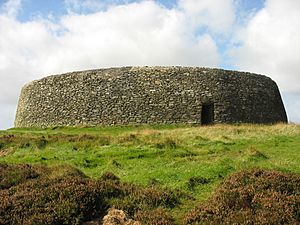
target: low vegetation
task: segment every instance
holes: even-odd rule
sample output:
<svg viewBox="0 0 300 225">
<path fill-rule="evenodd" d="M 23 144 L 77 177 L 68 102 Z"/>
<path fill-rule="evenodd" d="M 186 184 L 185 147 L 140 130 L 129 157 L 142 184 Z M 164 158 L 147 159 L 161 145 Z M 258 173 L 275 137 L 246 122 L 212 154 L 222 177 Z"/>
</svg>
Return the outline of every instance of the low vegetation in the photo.
<svg viewBox="0 0 300 225">
<path fill-rule="evenodd" d="M 286 174 L 275 171 L 261 170 L 251 170 L 239 172 L 227 178 L 210 199 L 206 202 L 201 204 L 187 215 L 185 221 L 186 224 L 300 224 L 300 176 L 293 174 Z"/>
<path fill-rule="evenodd" d="M 148 187 L 142 187 L 132 184 L 121 182 L 118 177 L 110 173 L 105 173 L 98 179 L 91 179 L 86 177 L 79 171 L 71 167 L 67 167 L 62 170 L 65 172 L 56 174 L 56 170 L 61 168 L 50 168 L 43 166 L 33 166 L 20 164 L 16 165 L 0 164 L 1 169 L 0 176 L 1 180 L 0 199 L 0 224 L 78 224 L 98 218 L 100 221 L 110 207 L 114 206 L 127 212 L 130 217 L 136 217 L 142 221 L 149 216 L 149 212 L 156 210 L 152 214 L 165 216 L 167 221 L 171 216 L 156 208 L 169 209 L 173 208 L 179 204 L 179 194 L 160 188 L 154 186 Z"/>
<path fill-rule="evenodd" d="M 300 127 L 296 125 L 276 124 L 278 125 L 221 125 L 202 127 L 187 125 L 153 125 L 75 128 L 57 127 L 42 129 L 13 129 L 0 132 L 0 224 L 36 224 L 42 221 L 54 224 L 79 224 L 92 220 L 100 220 L 110 207 L 114 207 L 125 211 L 128 217 L 146 224 L 217 224 L 222 221 L 246 224 L 251 221 L 257 224 L 267 224 L 266 217 L 272 224 L 300 224 L 299 206 L 300 140 Z"/>
</svg>

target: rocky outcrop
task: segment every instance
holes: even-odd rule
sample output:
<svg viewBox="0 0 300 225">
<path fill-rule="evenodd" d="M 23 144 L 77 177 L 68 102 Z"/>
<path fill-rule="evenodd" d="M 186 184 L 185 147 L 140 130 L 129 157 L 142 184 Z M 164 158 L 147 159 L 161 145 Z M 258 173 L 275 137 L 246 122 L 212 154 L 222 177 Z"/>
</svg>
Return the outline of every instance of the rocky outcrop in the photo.
<svg viewBox="0 0 300 225">
<path fill-rule="evenodd" d="M 123 210 L 113 209 L 113 208 L 109 210 L 107 215 L 103 218 L 103 225 L 141 225 L 141 223 L 137 221 L 131 220 L 133 219 L 128 219 L 126 215 Z"/>
</svg>

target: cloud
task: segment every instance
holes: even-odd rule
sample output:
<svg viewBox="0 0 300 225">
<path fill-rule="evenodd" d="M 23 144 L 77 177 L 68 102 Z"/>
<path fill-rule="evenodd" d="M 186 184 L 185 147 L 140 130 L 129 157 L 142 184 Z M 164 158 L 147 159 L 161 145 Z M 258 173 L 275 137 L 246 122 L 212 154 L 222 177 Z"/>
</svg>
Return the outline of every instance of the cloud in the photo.
<svg viewBox="0 0 300 225">
<path fill-rule="evenodd" d="M 292 0 L 280 1 L 282 0 L 267 0 L 263 9 L 259 11 L 249 22 L 245 28 L 241 29 L 236 38 L 236 42 L 239 46 L 230 51 L 234 64 L 240 69 L 265 74 L 274 79 L 278 84 L 285 96 L 300 96 L 300 77 L 299 73 L 300 69 L 300 47 L 299 43 L 300 37 L 300 8 L 300 1 Z M 293 111 L 295 104 L 299 106 L 300 98 L 296 104 L 294 97 L 292 102 L 285 98 L 286 105 L 291 119 L 300 122 L 299 112 Z"/>
<path fill-rule="evenodd" d="M 300 47 L 299 43 L 300 37 L 300 30 L 296 28 L 300 27 L 300 1 L 288 0 L 284 1 L 276 0 L 268 0 L 264 9 L 258 12 L 248 24 L 245 28 L 240 31 L 238 41 L 242 45 L 231 51 L 235 64 L 240 68 L 270 75 L 278 82 L 282 90 L 286 92 L 300 93 L 300 78 L 299 76 L 300 66 L 299 62 L 300 58 Z"/>
<path fill-rule="evenodd" d="M 34 22 L 30 22 L 22 24 L 16 21 L 15 19 L 0 15 L 0 33 L 1 37 L 0 48 L 0 72 L 1 78 L 0 87 L 1 93 L 0 98 L 0 102 L 8 104 L 14 104 L 18 92 L 21 85 L 26 82 L 37 76 L 36 73 L 41 73 L 43 54 L 45 55 L 51 47 L 51 38 L 47 29 L 43 23 Z"/>
<path fill-rule="evenodd" d="M 3 14 L 5 14 L 10 17 L 15 17 L 21 8 L 21 0 L 9 0 L 5 2 L 0 9 L 0 13 Z"/>
<path fill-rule="evenodd" d="M 178 5 L 185 13 L 189 19 L 192 24 L 197 27 L 203 26 L 209 29 L 210 31 L 220 33 L 228 32 L 234 24 L 235 18 L 235 9 L 233 0 L 203 0 L 199 1 L 191 0 L 179 0 Z"/>
<path fill-rule="evenodd" d="M 6 128 L 10 128 L 13 127 L 12 120 L 13 120 L 15 115 L 14 113 L 16 110 L 16 105 L 8 104 L 1 103 L 0 106 L 0 129 Z"/>
<path fill-rule="evenodd" d="M 105 11 L 87 14 L 70 14 L 63 16 L 59 22 L 55 24 L 51 21 L 43 20 L 21 23 L 12 18 L 1 15 L 1 22 L 0 33 L 3 38 L 0 57 L 3 61 L 2 68 L 13 68 L 12 63 L 18 64 L 19 68 L 28 67 L 35 68 L 34 72 L 50 73 L 97 67 L 132 65 L 191 65 L 218 66 L 220 59 L 215 41 L 208 33 L 196 34 L 194 28 L 189 26 L 190 22 L 185 13 L 175 9 L 168 9 L 152 1 L 143 1 L 139 3 L 112 6 Z M 13 61 L 9 60 L 10 56 Z"/>
<path fill-rule="evenodd" d="M 131 65 L 171 65 L 216 67 L 227 60 L 223 51 L 230 47 L 229 53 L 232 65 L 240 69 L 269 75 L 278 83 L 283 92 L 286 104 L 292 121 L 300 121 L 299 116 L 292 106 L 299 105 L 300 89 L 298 71 L 299 71 L 300 51 L 299 47 L 300 33 L 299 1 L 293 0 L 267 0 L 263 9 L 249 12 L 240 10 L 242 0 L 178 0 L 177 5 L 167 8 L 158 1 L 144 0 L 137 1 L 127 0 L 100 1 L 96 0 L 65 0 L 64 2 L 68 13 L 52 20 L 47 18 L 37 17 L 30 21 L 24 22 L 17 21 L 17 15 L 22 9 L 21 0 L 9 0 L 4 3 L 0 10 L 0 128 L 12 126 L 18 97 L 21 87 L 27 82 L 47 75 L 77 70 L 105 67 L 111 67 Z M 241 17 L 246 18 L 240 23 Z"/>
<path fill-rule="evenodd" d="M 218 63 L 218 54 L 216 46 L 212 38 L 207 34 L 196 36 L 190 28 L 186 19 L 182 13 L 176 10 L 169 10 L 158 5 L 151 1 L 145 1 L 140 3 L 136 3 L 114 7 L 105 12 L 100 12 L 95 14 L 78 16 L 67 16 L 63 18 L 62 23 L 64 27 L 68 30 L 68 34 L 61 38 L 65 48 L 71 51 L 70 55 L 74 56 L 72 46 L 76 46 L 76 48 L 82 55 L 75 54 L 79 60 L 84 59 L 88 59 L 90 66 L 107 66 L 138 65 L 199 65 L 216 66 Z M 73 64 L 74 59 L 70 58 L 70 64 Z M 81 66 L 87 65 L 86 62 Z M 210 57 L 205 56 L 210 55 Z"/>
<path fill-rule="evenodd" d="M 10 110 L 14 109 L 22 85 L 31 80 L 55 73 L 103 67 L 111 67 L 131 65 L 172 65 L 195 66 L 204 66 L 217 67 L 220 61 L 217 45 L 209 33 L 196 34 L 194 26 L 190 26 L 190 19 L 185 12 L 176 8 L 169 9 L 153 1 L 140 1 L 142 2 L 119 5 L 114 5 L 104 10 L 93 13 L 83 14 L 71 13 L 63 16 L 56 22 L 50 21 L 45 18 L 37 18 L 33 21 L 19 22 L 16 18 L 4 13 L 0 15 L 0 34 L 1 38 L 0 47 L 0 104 L 1 108 L 10 105 Z M 0 117 L 0 124 L 7 124 L 7 117 L 12 125 L 14 111 L 1 110 Z"/>
</svg>

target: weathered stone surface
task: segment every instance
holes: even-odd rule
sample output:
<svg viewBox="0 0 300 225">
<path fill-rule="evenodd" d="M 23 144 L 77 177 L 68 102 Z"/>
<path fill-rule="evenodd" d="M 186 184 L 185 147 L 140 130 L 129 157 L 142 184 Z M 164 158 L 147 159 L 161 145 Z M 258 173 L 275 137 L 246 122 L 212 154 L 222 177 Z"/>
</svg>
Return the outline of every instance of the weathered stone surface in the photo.
<svg viewBox="0 0 300 225">
<path fill-rule="evenodd" d="M 32 82 L 24 86 L 21 93 L 15 121 L 15 127 L 37 127 L 58 126 L 128 124 L 145 123 L 192 123 L 199 124 L 207 122 L 203 120 L 207 113 L 212 113 L 211 120 L 215 123 L 266 123 L 287 122 L 286 114 L 278 88 L 275 82 L 266 76 L 243 72 L 193 67 L 123 67 L 121 68 L 114 68 L 84 71 L 49 76 Z M 209 108 L 204 107 L 209 104 Z"/>
<path fill-rule="evenodd" d="M 137 221 L 131 220 L 133 219 L 128 219 L 125 214 L 124 211 L 112 208 L 112 209 L 109 210 L 107 215 L 103 218 L 103 225 L 141 225 L 141 223 Z"/>
</svg>

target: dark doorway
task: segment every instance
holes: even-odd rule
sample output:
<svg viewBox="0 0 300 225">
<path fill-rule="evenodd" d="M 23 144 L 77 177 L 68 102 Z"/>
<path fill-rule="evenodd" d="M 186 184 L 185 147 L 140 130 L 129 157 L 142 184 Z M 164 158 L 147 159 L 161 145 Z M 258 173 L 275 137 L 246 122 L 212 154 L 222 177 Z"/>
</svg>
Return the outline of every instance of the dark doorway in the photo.
<svg viewBox="0 0 300 225">
<path fill-rule="evenodd" d="M 202 105 L 201 118 L 201 124 L 204 125 L 208 125 L 213 123 L 214 119 L 214 108 L 213 103 L 207 103 Z"/>
</svg>

